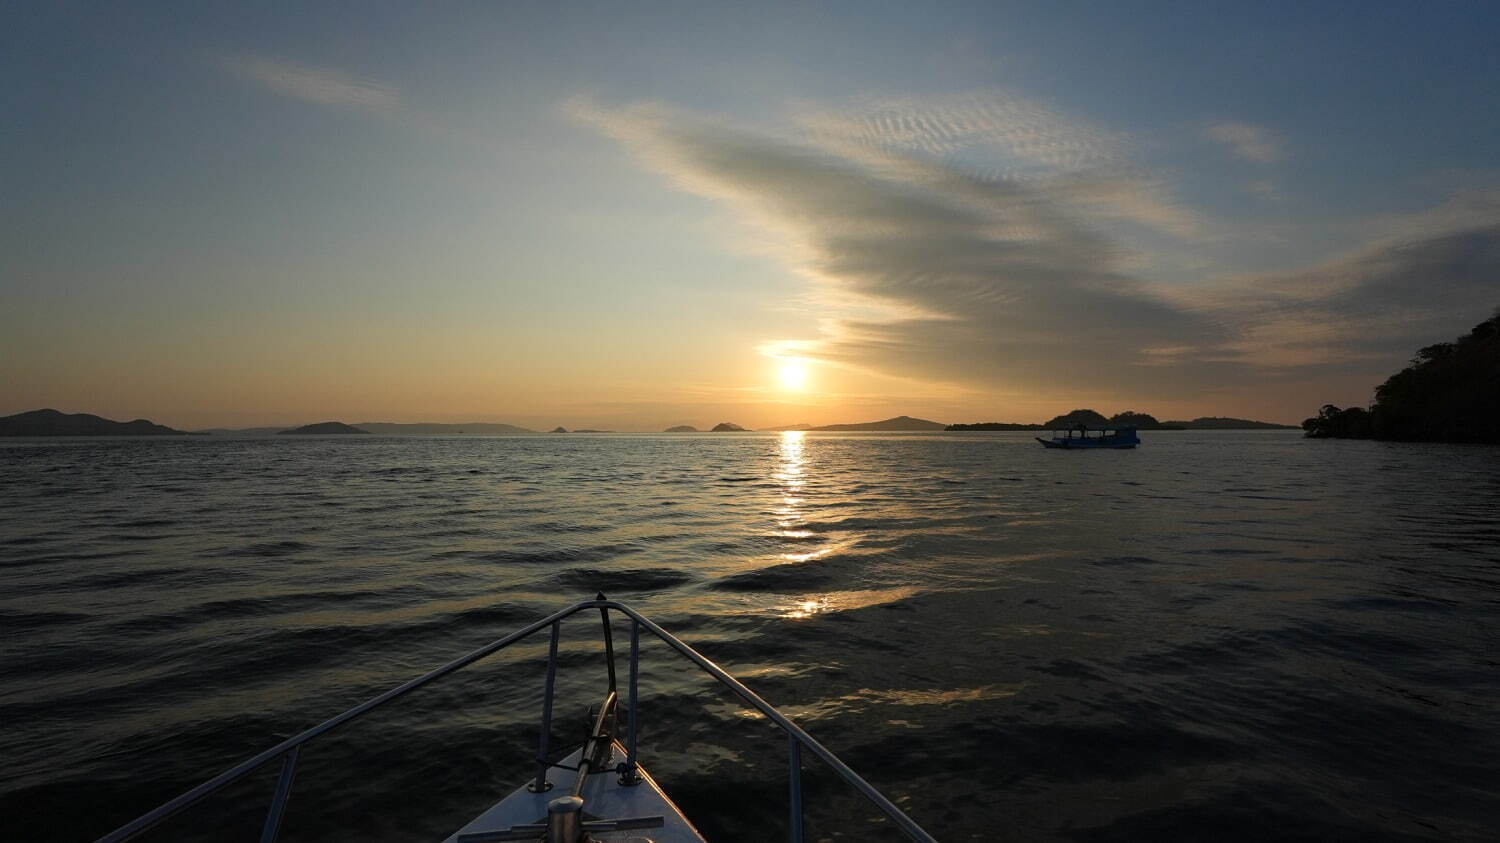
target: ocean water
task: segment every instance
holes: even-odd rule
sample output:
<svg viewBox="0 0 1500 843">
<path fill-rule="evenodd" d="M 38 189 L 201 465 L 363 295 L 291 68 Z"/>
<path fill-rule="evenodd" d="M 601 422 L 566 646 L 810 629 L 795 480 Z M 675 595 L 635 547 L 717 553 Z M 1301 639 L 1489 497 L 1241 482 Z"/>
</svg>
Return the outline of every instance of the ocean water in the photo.
<svg viewBox="0 0 1500 843">
<path fill-rule="evenodd" d="M 629 602 L 740 676 L 944 840 L 1492 840 L 1500 830 L 1500 448 L 1303 440 L 1294 432 L 1160 432 L 1134 452 L 1047 452 L 1025 434 L 244 438 L 4 441 L 0 446 L 0 809 L 6 839 L 91 839 L 278 740 L 596 590 Z M 313 743 L 303 754 L 283 839 L 438 840 L 527 778 L 535 748 L 547 643 L 541 635 Z M 648 641 L 642 651 L 641 759 L 711 840 L 777 839 L 786 829 L 785 744 L 781 734 L 671 652 Z M 586 709 L 605 688 L 597 615 L 565 623 L 554 747 L 583 739 Z M 255 840 L 276 772 L 273 768 L 171 822 L 157 839 Z M 894 840 L 898 835 L 812 759 L 806 772 L 811 839 Z"/>
</svg>

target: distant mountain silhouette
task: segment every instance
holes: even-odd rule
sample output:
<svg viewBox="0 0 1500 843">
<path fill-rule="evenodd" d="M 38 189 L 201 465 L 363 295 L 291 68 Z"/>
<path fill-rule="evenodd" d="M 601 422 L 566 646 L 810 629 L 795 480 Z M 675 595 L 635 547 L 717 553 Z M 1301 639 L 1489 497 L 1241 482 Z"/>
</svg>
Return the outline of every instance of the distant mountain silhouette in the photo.
<svg viewBox="0 0 1500 843">
<path fill-rule="evenodd" d="M 576 429 L 571 432 L 574 433 L 595 434 L 602 433 L 612 433 L 612 430 L 590 429 Z"/>
<path fill-rule="evenodd" d="M 1043 424 L 987 422 L 982 423 L 949 425 L 946 429 L 955 431 L 972 430 L 1061 430 L 1082 424 L 1091 429 L 1129 426 L 1144 430 L 1170 431 L 1175 430 L 1288 429 L 1292 426 L 1256 421 L 1219 417 L 1201 417 L 1192 421 L 1159 421 L 1149 414 L 1126 410 L 1106 419 L 1102 414 L 1090 409 L 1076 409 L 1066 414 L 1057 416 Z"/>
<path fill-rule="evenodd" d="M 990 422 L 983 422 L 981 423 L 959 423 L 946 426 L 945 430 L 952 431 L 1022 431 L 1041 430 L 1046 429 L 1040 424 Z"/>
<path fill-rule="evenodd" d="M 496 423 L 473 423 L 459 424 L 437 423 L 396 423 L 362 422 L 353 426 L 364 432 L 391 436 L 451 435 L 459 434 L 490 435 L 535 434 L 533 430 L 512 425 Z M 254 427 L 250 428 L 213 428 L 197 432 L 216 435 L 255 436 L 280 434 L 287 430 L 283 427 Z"/>
<path fill-rule="evenodd" d="M 570 433 L 567 429 L 561 426 L 557 426 L 548 432 L 555 434 L 561 434 Z"/>
<path fill-rule="evenodd" d="M 663 432 L 674 433 L 699 432 L 698 429 L 690 425 L 679 425 L 668 428 Z"/>
<path fill-rule="evenodd" d="M 1056 417 L 1044 423 L 1043 427 L 1050 429 L 1061 429 L 1083 425 L 1090 428 L 1102 427 L 1109 424 L 1109 420 L 1101 414 L 1091 409 L 1076 409 L 1068 413 Z"/>
<path fill-rule="evenodd" d="M 746 429 L 736 424 L 725 422 L 721 422 L 713 427 L 710 432 L 745 432 Z"/>
<path fill-rule="evenodd" d="M 804 431 L 813 429 L 812 425 L 805 423 L 764 428 L 757 429 L 761 431 L 772 432 L 797 431 Z"/>
<path fill-rule="evenodd" d="M 324 422 L 306 425 L 298 428 L 281 431 L 279 435 L 334 435 L 357 434 L 368 434 L 368 431 L 337 421 Z"/>
<path fill-rule="evenodd" d="M 1162 422 L 1163 427 L 1175 427 L 1191 430 L 1238 430 L 1261 429 L 1297 429 L 1296 426 L 1227 417 L 1200 417 L 1190 421 L 1171 420 Z"/>
<path fill-rule="evenodd" d="M 1127 410 L 1116 414 L 1110 417 L 1108 424 L 1120 427 L 1135 427 L 1139 429 L 1159 429 L 1162 425 L 1155 417 L 1148 414 Z"/>
<path fill-rule="evenodd" d="M 1322 407 L 1318 415 L 1302 422 L 1308 438 L 1370 438 L 1383 440 L 1500 443 L 1500 309 L 1495 314 L 1452 343 L 1439 343 L 1420 349 L 1410 365 L 1376 388 L 1375 401 L 1368 409 L 1356 407 L 1343 409 L 1330 404 Z"/>
<path fill-rule="evenodd" d="M 945 429 L 945 425 L 941 423 L 903 415 L 879 421 L 862 423 L 826 425 L 810 428 L 815 431 L 932 431 Z"/>
<path fill-rule="evenodd" d="M 40 409 L 0 418 L 0 436 L 136 436 L 191 435 L 187 433 L 142 419 L 120 422 L 89 414 L 65 414 L 54 409 Z"/>
<path fill-rule="evenodd" d="M 483 435 L 534 434 L 536 431 L 508 424 L 494 423 L 396 423 L 362 422 L 353 426 L 373 434 L 386 435 L 443 435 L 460 434 Z"/>
</svg>

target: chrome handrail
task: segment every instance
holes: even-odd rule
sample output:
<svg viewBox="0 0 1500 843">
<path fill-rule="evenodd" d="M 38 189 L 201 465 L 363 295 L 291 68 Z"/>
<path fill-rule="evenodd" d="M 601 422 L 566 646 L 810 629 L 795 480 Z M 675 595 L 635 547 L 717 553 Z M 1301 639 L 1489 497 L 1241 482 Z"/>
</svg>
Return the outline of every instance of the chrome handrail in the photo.
<svg viewBox="0 0 1500 843">
<path fill-rule="evenodd" d="M 589 608 L 602 610 L 608 640 L 608 610 L 616 610 L 632 620 L 627 758 L 621 770 L 624 783 L 636 780 L 637 757 L 636 730 L 639 630 L 644 628 L 727 687 L 788 735 L 791 809 L 791 839 L 796 843 L 802 840 L 801 748 L 807 748 L 895 823 L 912 840 L 935 843 L 935 839 L 824 746 L 722 668 L 626 604 L 601 598 L 580 602 L 545 617 L 318 724 L 234 766 L 104 836 L 96 843 L 116 843 L 133 839 L 208 796 L 236 782 L 278 757 L 283 765 L 261 837 L 262 843 L 276 842 L 303 745 L 391 701 L 491 655 L 549 626 L 551 630 L 538 774 L 532 788 L 547 789 L 545 756 L 550 725 L 560 621 Z M 613 650 L 609 645 L 611 692 L 614 688 Z"/>
</svg>

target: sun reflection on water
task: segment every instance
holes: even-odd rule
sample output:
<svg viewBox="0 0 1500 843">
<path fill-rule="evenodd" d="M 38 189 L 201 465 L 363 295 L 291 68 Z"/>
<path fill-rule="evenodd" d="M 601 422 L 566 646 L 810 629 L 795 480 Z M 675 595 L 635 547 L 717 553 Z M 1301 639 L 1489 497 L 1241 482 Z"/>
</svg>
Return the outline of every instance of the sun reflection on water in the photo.
<svg viewBox="0 0 1500 843">
<path fill-rule="evenodd" d="M 793 565 L 811 562 L 849 548 L 852 541 L 831 539 L 829 535 L 808 528 L 808 505 L 812 463 L 809 458 L 808 437 L 804 431 L 783 431 L 780 437 L 777 458 L 771 477 L 777 485 L 779 499 L 773 503 L 774 535 L 787 543 L 805 545 L 776 554 L 776 565 Z M 891 588 L 804 594 L 775 605 L 771 611 L 783 618 L 796 620 L 903 599 L 914 592 L 909 588 Z"/>
<path fill-rule="evenodd" d="M 915 587 L 894 587 L 892 588 L 849 590 L 805 595 L 776 607 L 775 611 L 780 617 L 792 620 L 803 620 L 823 614 L 859 609 L 904 600 L 918 593 Z"/>
<path fill-rule="evenodd" d="M 806 480 L 804 476 L 806 470 L 805 435 L 803 431 L 783 431 L 780 438 L 780 458 L 772 478 L 780 484 L 783 505 L 778 509 L 778 524 L 786 531 L 802 521 L 801 504 L 805 502 L 802 496 Z"/>
<path fill-rule="evenodd" d="M 780 457 L 772 477 L 779 485 L 781 497 L 780 505 L 774 511 L 777 537 L 785 540 L 802 541 L 816 540 L 818 534 L 804 528 L 806 519 L 804 510 L 807 467 L 805 431 L 783 431 L 780 438 Z M 832 548 L 826 546 L 807 551 L 781 553 L 778 558 L 788 563 L 808 562 L 831 553 Z"/>
<path fill-rule="evenodd" d="M 783 616 L 792 619 L 800 619 L 807 618 L 826 610 L 829 602 L 827 596 L 823 595 L 816 599 L 804 600 L 794 603 L 790 608 L 783 612 Z"/>
</svg>

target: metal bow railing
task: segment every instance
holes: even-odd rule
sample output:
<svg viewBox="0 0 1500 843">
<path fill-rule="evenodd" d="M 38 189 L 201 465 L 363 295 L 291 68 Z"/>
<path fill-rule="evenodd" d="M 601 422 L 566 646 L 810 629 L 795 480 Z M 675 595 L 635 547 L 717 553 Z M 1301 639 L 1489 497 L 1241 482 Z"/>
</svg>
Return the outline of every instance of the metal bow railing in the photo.
<svg viewBox="0 0 1500 843">
<path fill-rule="evenodd" d="M 637 719 L 640 631 L 644 628 L 728 688 L 787 734 L 789 763 L 790 839 L 796 843 L 803 841 L 801 756 L 804 749 L 814 754 L 885 815 L 912 840 L 936 842 L 934 838 L 823 745 L 707 657 L 625 604 L 607 599 L 601 594 L 597 599 L 574 604 L 345 711 L 234 766 L 99 839 L 97 843 L 117 843 L 133 839 L 212 794 L 240 780 L 273 761 L 280 760 L 281 769 L 261 834 L 261 843 L 274 843 L 278 838 L 302 746 L 383 705 L 483 659 L 550 626 L 550 638 L 536 777 L 530 785 L 533 790 L 547 790 L 548 752 L 561 621 L 577 613 L 597 608 L 603 615 L 610 690 L 615 692 L 615 669 L 609 611 L 617 611 L 631 620 L 631 643 L 628 689 L 628 732 L 625 763 L 621 767 L 622 782 L 635 780 L 637 765 Z"/>
</svg>

